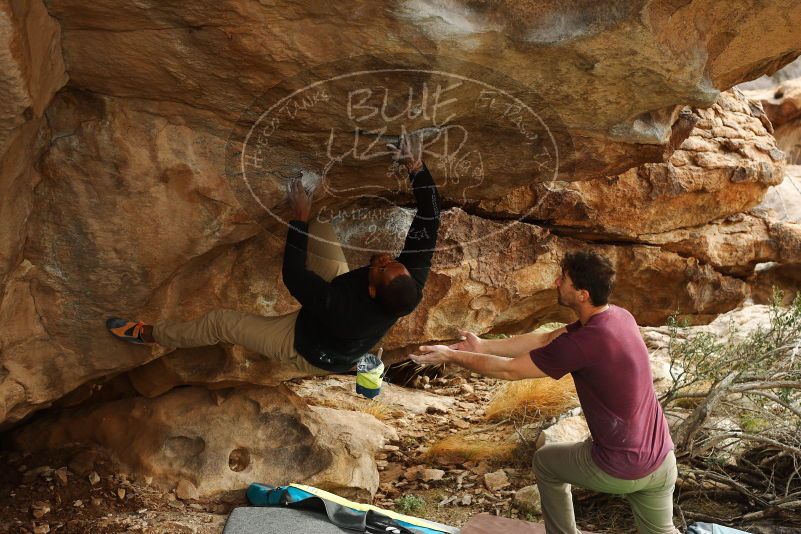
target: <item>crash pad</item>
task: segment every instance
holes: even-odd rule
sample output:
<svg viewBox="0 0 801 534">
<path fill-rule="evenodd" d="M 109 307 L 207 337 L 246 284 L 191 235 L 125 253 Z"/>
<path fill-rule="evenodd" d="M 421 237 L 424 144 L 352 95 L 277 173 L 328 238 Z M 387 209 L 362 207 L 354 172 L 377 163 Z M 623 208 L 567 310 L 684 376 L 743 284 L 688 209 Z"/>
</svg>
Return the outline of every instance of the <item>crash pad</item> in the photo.
<svg viewBox="0 0 801 534">
<path fill-rule="evenodd" d="M 282 507 L 239 507 L 232 510 L 222 534 L 341 534 L 346 533 L 353 534 L 353 532 L 338 527 L 332 524 L 324 513 L 315 511 L 294 509 Z"/>
</svg>

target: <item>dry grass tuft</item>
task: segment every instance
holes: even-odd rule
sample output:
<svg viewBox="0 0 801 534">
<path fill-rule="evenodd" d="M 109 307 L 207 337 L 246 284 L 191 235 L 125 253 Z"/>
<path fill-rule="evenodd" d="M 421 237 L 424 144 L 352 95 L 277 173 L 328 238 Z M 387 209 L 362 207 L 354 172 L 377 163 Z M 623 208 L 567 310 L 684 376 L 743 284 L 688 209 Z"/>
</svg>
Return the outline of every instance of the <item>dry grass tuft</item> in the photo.
<svg viewBox="0 0 801 534">
<path fill-rule="evenodd" d="M 392 409 L 387 405 L 375 400 L 364 399 L 357 402 L 356 411 L 358 411 L 372 415 L 380 421 L 386 421 L 392 419 Z"/>
<path fill-rule="evenodd" d="M 579 405 L 572 377 L 568 374 L 558 381 L 547 379 L 530 379 L 511 382 L 506 384 L 499 390 L 486 408 L 486 417 L 490 420 L 498 420 L 513 417 L 535 416 L 541 418 L 557 416 Z"/>
<path fill-rule="evenodd" d="M 382 421 L 386 421 L 392 419 L 392 408 L 378 400 L 373 400 L 354 396 L 349 398 L 326 398 L 328 397 L 309 399 L 310 404 L 323 407 L 365 413 L 373 416 Z"/>
<path fill-rule="evenodd" d="M 448 463 L 461 463 L 472 460 L 476 461 L 485 460 L 509 461 L 513 460 L 518 444 L 506 441 L 492 441 L 485 439 L 469 439 L 468 436 L 456 434 L 448 437 L 436 443 L 429 448 L 427 456 L 439 459 Z"/>
</svg>

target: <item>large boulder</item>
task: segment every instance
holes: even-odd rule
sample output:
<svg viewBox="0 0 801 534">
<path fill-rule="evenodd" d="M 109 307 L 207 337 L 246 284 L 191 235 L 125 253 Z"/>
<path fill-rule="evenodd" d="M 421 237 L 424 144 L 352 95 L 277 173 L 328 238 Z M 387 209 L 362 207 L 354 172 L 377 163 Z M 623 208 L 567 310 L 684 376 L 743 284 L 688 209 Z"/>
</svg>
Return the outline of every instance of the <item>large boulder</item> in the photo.
<svg viewBox="0 0 801 534">
<path fill-rule="evenodd" d="M 237 143 L 227 143 L 265 102 L 258 97 L 276 85 L 270 96 L 327 74 L 352 74 L 357 67 L 415 69 L 416 74 L 368 82 L 401 91 L 431 89 L 406 120 L 387 120 L 390 134 L 426 125 L 431 108 L 457 67 L 469 75 L 446 106 L 479 149 L 459 160 L 465 175 L 444 172 L 455 162 L 429 155 L 450 211 L 422 306 L 394 328 L 383 344 L 401 355 L 420 342 L 453 337 L 459 326 L 482 331 L 521 331 L 538 322 L 570 318 L 556 306 L 552 287 L 561 255 L 599 237 L 615 240 L 591 244 L 611 256 L 622 273 L 616 298 L 644 324 L 658 324 L 677 309 L 701 323 L 739 304 L 749 292 L 738 267 L 752 262 L 656 242 L 636 242 L 642 232 L 660 233 L 705 223 L 750 208 L 777 177 L 778 156 L 765 133 L 765 121 L 737 95 L 719 95 L 734 84 L 780 68 L 801 52 L 795 33 L 801 15 L 791 4 L 732 2 L 723 7 L 705 0 L 682 6 L 646 1 L 581 2 L 570 6 L 505 1 L 481 7 L 468 2 L 382 2 L 311 7 L 290 2 L 244 3 L 237 0 L 186 3 L 56 0 L 0 0 L 0 65 L 0 113 L 4 118 L 0 142 L 11 147 L 0 160 L 0 321 L 0 426 L 9 426 L 75 392 L 78 400 L 92 385 L 126 373 L 137 390 L 155 395 L 181 383 L 216 387 L 275 383 L 292 376 L 262 357 L 229 346 L 180 351 L 130 346 L 111 338 L 102 325 L 108 314 L 143 319 L 195 317 L 214 307 L 231 307 L 271 316 L 298 309 L 279 279 L 285 216 L 284 180 L 294 173 L 312 179 L 330 129 L 352 134 L 376 125 L 351 119 L 352 108 L 324 97 L 350 95 L 347 83 L 335 80 L 313 100 L 294 100 L 281 117 L 300 118 L 269 146 L 281 168 L 264 176 L 250 199 L 232 166 Z M 409 194 L 387 171 L 389 156 L 364 164 L 353 151 L 330 169 L 335 189 L 321 193 L 316 205 L 324 210 L 378 209 L 387 216 L 377 221 L 344 218 L 336 223 L 350 245 L 380 234 L 394 221 L 408 222 Z M 478 98 L 487 84 L 525 94 L 564 143 L 557 175 L 536 172 L 527 143 L 542 148 L 543 139 L 531 137 L 519 109 L 501 109 L 503 98 Z M 480 206 L 555 177 L 565 191 L 533 219 L 511 207 L 508 214 Z M 577 192 L 582 206 L 565 214 L 560 200 Z M 342 188 L 366 188 L 371 194 L 342 197 Z M 556 238 L 534 223 L 555 223 Z M 376 110 L 375 100 L 356 104 L 360 111 Z M 397 247 L 388 231 L 380 248 Z M 766 259 L 755 245 L 754 261 Z M 66 80 L 70 86 L 50 99 Z"/>
<path fill-rule="evenodd" d="M 231 492 L 240 492 L 254 481 L 282 485 L 293 482 L 310 484 L 351 498 L 370 499 L 378 487 L 378 472 L 374 457 L 387 439 L 398 438 L 394 431 L 368 414 L 321 407 L 310 408 L 296 395 L 283 387 L 226 390 L 213 392 L 203 388 L 181 388 L 155 399 L 139 397 L 89 405 L 38 420 L 13 435 L 15 443 L 20 450 L 33 451 L 76 443 L 99 445 L 110 451 L 129 469 L 144 476 L 151 476 L 160 485 L 197 498 L 208 498 Z"/>
<path fill-rule="evenodd" d="M 543 430 L 539 435 L 536 442 L 536 448 L 538 449 L 547 445 L 562 443 L 574 443 L 584 441 L 591 436 L 584 415 L 573 415 L 558 420 L 555 424 Z"/>
</svg>

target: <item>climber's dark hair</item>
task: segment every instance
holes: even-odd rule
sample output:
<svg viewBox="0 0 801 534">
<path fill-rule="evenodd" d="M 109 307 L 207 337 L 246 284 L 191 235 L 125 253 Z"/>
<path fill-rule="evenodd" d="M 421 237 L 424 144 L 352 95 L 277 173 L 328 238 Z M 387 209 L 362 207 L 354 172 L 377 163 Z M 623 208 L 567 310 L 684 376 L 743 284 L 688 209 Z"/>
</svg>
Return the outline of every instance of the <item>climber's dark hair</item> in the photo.
<svg viewBox="0 0 801 534">
<path fill-rule="evenodd" d="M 613 288 L 615 280 L 615 269 L 608 258 L 593 251 L 585 250 L 567 253 L 561 263 L 562 273 L 569 276 L 575 288 L 588 291 L 591 302 L 594 306 L 601 306 L 608 303 L 609 296 Z"/>
<path fill-rule="evenodd" d="M 384 311 L 392 316 L 399 317 L 406 315 L 412 312 L 418 303 L 420 298 L 420 292 L 417 284 L 411 276 L 407 274 L 402 274 L 394 278 L 387 284 L 376 288 L 376 297 L 379 304 Z"/>
</svg>

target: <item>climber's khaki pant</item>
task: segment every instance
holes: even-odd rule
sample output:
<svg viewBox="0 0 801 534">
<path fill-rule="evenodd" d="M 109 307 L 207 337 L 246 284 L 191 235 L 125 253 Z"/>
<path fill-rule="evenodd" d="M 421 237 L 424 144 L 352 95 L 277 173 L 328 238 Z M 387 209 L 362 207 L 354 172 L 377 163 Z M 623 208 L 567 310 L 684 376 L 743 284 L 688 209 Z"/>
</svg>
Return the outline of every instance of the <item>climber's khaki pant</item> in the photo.
<svg viewBox="0 0 801 534">
<path fill-rule="evenodd" d="M 153 337 L 160 345 L 175 348 L 187 348 L 212 345 L 222 342 L 240 345 L 254 352 L 285 362 L 303 372 L 312 375 L 328 374 L 329 372 L 313 366 L 294 349 L 295 326 L 298 312 L 280 316 L 262 316 L 229 309 L 215 309 L 196 319 L 185 321 L 162 320 L 154 324 Z M 310 233 L 306 265 L 309 269 L 328 281 L 348 271 L 348 266 L 337 237 L 330 224 L 311 222 L 309 229 Z"/>
<path fill-rule="evenodd" d="M 571 484 L 602 493 L 624 495 L 631 507 L 639 534 L 679 534 L 673 523 L 673 493 L 677 476 L 676 459 L 672 450 L 659 468 L 651 474 L 636 480 L 619 479 L 607 474 L 596 465 L 591 456 L 592 440 L 578 443 L 563 443 L 544 446 L 534 454 L 533 468 L 541 498 L 541 503 L 547 534 L 579 534 L 575 521 L 571 492 Z"/>
</svg>

